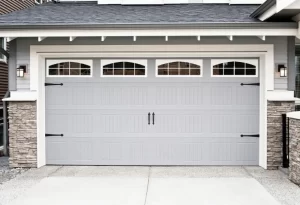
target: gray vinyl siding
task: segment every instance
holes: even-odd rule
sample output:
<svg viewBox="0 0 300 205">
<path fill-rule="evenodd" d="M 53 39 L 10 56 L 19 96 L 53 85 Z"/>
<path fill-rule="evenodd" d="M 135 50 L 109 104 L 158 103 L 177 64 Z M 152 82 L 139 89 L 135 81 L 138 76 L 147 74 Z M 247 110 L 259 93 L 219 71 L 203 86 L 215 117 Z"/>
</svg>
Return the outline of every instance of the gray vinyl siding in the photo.
<svg viewBox="0 0 300 205">
<path fill-rule="evenodd" d="M 276 70 L 277 64 L 288 64 L 288 37 L 267 37 L 265 42 L 256 37 L 234 37 L 233 42 L 229 41 L 226 37 L 202 37 L 200 42 L 196 41 L 196 37 L 169 37 L 169 41 L 167 43 L 164 39 L 164 37 L 151 37 L 137 38 L 137 42 L 133 42 L 132 37 L 127 37 L 117 38 L 109 37 L 102 43 L 100 38 L 77 38 L 74 42 L 70 42 L 68 38 L 48 38 L 42 41 L 43 42 L 38 42 L 37 38 L 16 38 L 14 47 L 15 46 L 12 50 L 16 54 L 11 54 L 11 58 L 9 62 L 12 69 L 15 69 L 15 66 L 23 64 L 28 65 L 29 71 L 30 74 L 30 45 L 133 45 L 131 44 L 140 45 L 148 45 L 159 44 L 163 45 L 178 44 L 178 45 L 183 44 L 274 44 L 274 55 L 275 59 L 274 72 L 277 72 Z M 19 90 L 29 89 L 30 85 L 30 75 L 28 74 L 23 78 L 17 79 L 16 87 L 14 84 L 15 80 L 15 76 L 14 71 L 10 71 L 10 81 L 10 90 L 14 90 L 16 88 Z M 282 78 L 275 73 L 275 89 L 280 90 L 287 90 L 287 78 Z"/>
</svg>

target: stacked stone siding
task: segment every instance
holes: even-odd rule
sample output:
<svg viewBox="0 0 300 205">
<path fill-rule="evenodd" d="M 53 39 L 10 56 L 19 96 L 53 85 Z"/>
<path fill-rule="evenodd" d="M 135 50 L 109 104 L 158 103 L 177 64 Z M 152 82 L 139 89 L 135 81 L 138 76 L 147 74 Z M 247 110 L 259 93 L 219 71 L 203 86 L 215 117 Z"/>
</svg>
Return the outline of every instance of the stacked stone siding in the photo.
<svg viewBox="0 0 300 205">
<path fill-rule="evenodd" d="M 289 144 L 290 150 L 290 158 L 289 156 L 290 161 L 290 165 L 289 170 L 290 170 L 289 175 L 290 180 L 299 185 L 300 185 L 300 120 L 298 119 L 292 119 L 291 117 L 290 122 L 290 146 Z"/>
<path fill-rule="evenodd" d="M 37 137 L 36 114 L 36 102 L 9 102 L 8 110 L 9 118 L 9 149 L 10 155 L 9 164 L 11 168 L 18 167 L 37 167 Z"/>
<path fill-rule="evenodd" d="M 282 114 L 285 114 L 289 112 L 295 111 L 295 103 L 293 102 L 284 102 L 272 101 L 268 101 L 267 116 L 267 168 L 270 169 L 278 169 L 278 167 L 282 165 Z"/>
</svg>

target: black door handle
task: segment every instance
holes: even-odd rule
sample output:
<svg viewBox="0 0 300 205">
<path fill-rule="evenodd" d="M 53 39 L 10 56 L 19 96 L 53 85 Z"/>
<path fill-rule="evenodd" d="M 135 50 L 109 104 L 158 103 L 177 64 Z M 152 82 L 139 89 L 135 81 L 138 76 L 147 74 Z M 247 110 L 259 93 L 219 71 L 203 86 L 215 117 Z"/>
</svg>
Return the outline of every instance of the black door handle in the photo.
<svg viewBox="0 0 300 205">
<path fill-rule="evenodd" d="M 153 112 L 152 116 L 153 126 L 155 123 L 155 113 Z"/>
<path fill-rule="evenodd" d="M 151 115 L 149 111 L 148 116 L 148 125 L 150 125 L 150 115 Z"/>
</svg>

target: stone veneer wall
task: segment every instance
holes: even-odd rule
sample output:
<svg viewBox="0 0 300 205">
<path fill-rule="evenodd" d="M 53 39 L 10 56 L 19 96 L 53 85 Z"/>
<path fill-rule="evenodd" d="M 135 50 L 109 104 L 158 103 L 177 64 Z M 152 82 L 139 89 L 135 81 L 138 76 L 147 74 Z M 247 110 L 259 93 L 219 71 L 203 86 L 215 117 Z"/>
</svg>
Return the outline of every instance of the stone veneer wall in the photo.
<svg viewBox="0 0 300 205">
<path fill-rule="evenodd" d="M 289 171 L 289 176 L 290 180 L 299 185 L 300 185 L 300 120 L 298 119 L 292 119 L 291 117 L 290 122 L 290 143 L 289 148 L 290 146 L 289 163 L 290 164 Z"/>
<path fill-rule="evenodd" d="M 37 137 L 36 114 L 36 102 L 9 102 L 8 110 L 9 122 L 9 151 L 10 155 L 9 162 L 10 167 L 14 168 L 17 167 L 37 167 Z"/>
<path fill-rule="evenodd" d="M 286 114 L 286 113 L 295 111 L 295 102 L 292 101 L 290 102 L 268 101 L 267 116 L 267 168 L 272 170 L 273 169 L 278 169 L 278 167 L 282 165 L 282 114 Z"/>
</svg>

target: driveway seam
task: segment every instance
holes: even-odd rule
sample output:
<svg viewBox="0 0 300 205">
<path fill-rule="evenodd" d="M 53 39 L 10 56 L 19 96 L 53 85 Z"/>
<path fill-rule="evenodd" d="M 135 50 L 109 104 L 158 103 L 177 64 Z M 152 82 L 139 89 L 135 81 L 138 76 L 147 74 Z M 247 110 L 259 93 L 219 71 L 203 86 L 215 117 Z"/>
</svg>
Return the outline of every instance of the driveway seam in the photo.
<svg viewBox="0 0 300 205">
<path fill-rule="evenodd" d="M 50 176 L 54 174 L 63 168 L 65 166 L 61 166 L 59 167 L 54 171 L 47 176 L 48 177 L 52 177 Z"/>
<path fill-rule="evenodd" d="M 148 180 L 146 190 L 145 198 L 144 205 L 146 205 L 147 201 L 148 192 L 149 188 L 150 179 L 151 173 L 151 166 L 149 166 L 148 176 Z"/>
</svg>

